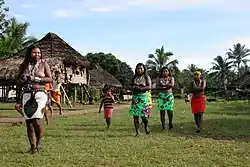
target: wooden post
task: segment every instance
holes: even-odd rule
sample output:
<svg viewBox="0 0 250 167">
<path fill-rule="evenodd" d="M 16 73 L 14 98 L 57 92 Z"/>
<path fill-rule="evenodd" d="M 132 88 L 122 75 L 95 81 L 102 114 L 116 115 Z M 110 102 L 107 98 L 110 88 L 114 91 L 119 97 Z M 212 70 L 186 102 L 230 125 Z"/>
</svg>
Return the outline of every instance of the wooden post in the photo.
<svg viewBox="0 0 250 167">
<path fill-rule="evenodd" d="M 64 96 L 66 96 L 65 93 L 67 92 L 63 92 L 62 101 L 63 105 L 67 104 L 65 102 L 66 97 Z M 64 91 L 64 86 L 62 84 L 62 88 Z"/>
<path fill-rule="evenodd" d="M 77 100 L 77 85 L 74 85 L 74 106 Z"/>
<path fill-rule="evenodd" d="M 83 87 L 84 86 L 80 85 L 81 93 L 81 104 L 83 104 L 83 100 L 84 98 L 83 95 L 84 97 L 83 91 Z"/>
<path fill-rule="evenodd" d="M 6 102 L 6 86 L 4 84 L 3 89 L 3 101 Z"/>
</svg>

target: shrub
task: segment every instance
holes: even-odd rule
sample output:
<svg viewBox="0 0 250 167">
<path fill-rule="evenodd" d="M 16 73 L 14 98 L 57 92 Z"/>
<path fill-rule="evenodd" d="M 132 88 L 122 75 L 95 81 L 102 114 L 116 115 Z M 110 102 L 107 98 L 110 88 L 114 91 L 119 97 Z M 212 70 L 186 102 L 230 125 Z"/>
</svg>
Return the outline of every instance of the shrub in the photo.
<svg viewBox="0 0 250 167">
<path fill-rule="evenodd" d="M 101 90 L 95 87 L 89 87 L 88 91 L 89 91 L 90 96 L 92 97 L 94 101 L 98 101 L 100 98 L 101 94 Z"/>
</svg>

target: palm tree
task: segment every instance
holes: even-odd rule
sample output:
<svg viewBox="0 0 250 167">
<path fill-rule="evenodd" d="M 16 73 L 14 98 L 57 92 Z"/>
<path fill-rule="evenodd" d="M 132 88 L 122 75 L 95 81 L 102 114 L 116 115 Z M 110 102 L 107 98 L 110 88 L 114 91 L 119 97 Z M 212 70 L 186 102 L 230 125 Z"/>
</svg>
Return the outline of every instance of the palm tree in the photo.
<svg viewBox="0 0 250 167">
<path fill-rule="evenodd" d="M 7 28 L 5 32 L 0 39 L 0 56 L 3 57 L 9 56 L 14 53 L 15 53 L 24 48 L 37 41 L 38 40 L 34 37 L 30 36 L 26 36 L 26 32 L 29 25 L 27 22 L 22 24 L 23 23 L 18 23 L 16 19 L 14 18 L 12 18 L 10 24 Z"/>
<path fill-rule="evenodd" d="M 235 66 L 233 63 L 233 61 L 229 61 L 229 63 L 227 58 L 224 58 L 224 59 L 220 56 L 216 56 L 218 57 L 214 58 L 214 62 L 212 62 L 213 66 L 211 69 L 213 72 L 209 74 L 216 80 L 214 81 L 217 81 L 222 85 L 224 90 L 227 90 L 226 86 L 229 72 L 230 72 L 230 69 Z"/>
<path fill-rule="evenodd" d="M 189 64 L 187 68 L 189 72 L 194 73 L 197 69 L 198 71 L 198 68 L 195 64 L 191 64 L 190 66 Z"/>
<path fill-rule="evenodd" d="M 239 69 L 239 77 L 243 76 L 244 74 L 250 72 L 250 67 L 247 65 L 243 65 L 245 66 L 241 66 Z"/>
<path fill-rule="evenodd" d="M 249 60 L 245 58 L 250 55 L 250 49 L 246 48 L 245 45 L 241 45 L 240 43 L 235 44 L 237 45 L 233 45 L 233 49 L 229 49 L 229 52 L 225 53 L 228 55 L 228 59 L 230 59 L 234 60 L 234 64 L 237 68 L 238 75 L 238 79 L 240 76 L 240 69 L 242 62 L 245 66 Z"/>
<path fill-rule="evenodd" d="M 178 70 L 177 64 L 179 63 L 177 59 L 170 61 L 170 57 L 174 55 L 173 54 L 172 52 L 165 52 L 164 46 L 162 46 L 161 49 L 156 49 L 155 55 L 153 54 L 149 54 L 148 56 L 149 60 L 147 60 L 146 65 L 148 69 L 149 73 L 150 74 L 152 78 L 154 78 L 159 75 L 159 70 L 166 66 L 174 72 L 174 71 Z"/>
</svg>

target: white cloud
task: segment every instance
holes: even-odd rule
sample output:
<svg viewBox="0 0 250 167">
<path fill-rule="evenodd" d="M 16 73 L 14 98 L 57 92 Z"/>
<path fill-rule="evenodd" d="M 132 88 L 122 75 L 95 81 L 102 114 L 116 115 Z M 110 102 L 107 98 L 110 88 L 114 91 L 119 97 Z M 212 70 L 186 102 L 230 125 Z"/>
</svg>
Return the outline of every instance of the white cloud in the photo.
<svg viewBox="0 0 250 167">
<path fill-rule="evenodd" d="M 71 9 L 59 9 L 57 10 L 56 10 L 53 12 L 54 16 L 62 18 L 66 18 L 79 17 L 83 15 L 84 14 L 80 11 Z"/>
<path fill-rule="evenodd" d="M 21 7 L 24 8 L 33 8 L 37 6 L 33 4 L 32 4 L 22 4 Z"/>
<path fill-rule="evenodd" d="M 105 2 L 102 0 L 80 0 L 82 1 L 77 1 L 66 7 L 64 5 L 62 9 L 61 9 L 54 11 L 55 16 L 64 18 L 75 17 L 83 16 L 83 13 L 90 12 L 107 12 L 136 10 L 140 9 L 151 10 L 181 10 L 189 8 L 205 6 L 203 7 L 212 7 L 216 6 L 216 8 L 218 7 L 217 3 L 223 6 L 223 5 L 230 6 L 230 2 L 229 4 L 228 1 L 224 0 L 174 0 L 105 0 Z"/>
<path fill-rule="evenodd" d="M 193 7 L 197 7 L 197 6 L 213 4 L 220 2 L 222 0 L 173 0 L 175 1 L 171 0 L 132 0 L 128 3 L 131 5 L 141 7 L 141 6 L 153 8 L 164 10 L 176 10 L 188 8 Z"/>
<path fill-rule="evenodd" d="M 111 6 L 109 7 L 103 7 L 97 8 L 99 7 L 95 8 L 91 8 L 90 6 L 89 11 L 96 12 L 107 12 L 118 11 L 119 9 L 119 8 Z"/>
</svg>

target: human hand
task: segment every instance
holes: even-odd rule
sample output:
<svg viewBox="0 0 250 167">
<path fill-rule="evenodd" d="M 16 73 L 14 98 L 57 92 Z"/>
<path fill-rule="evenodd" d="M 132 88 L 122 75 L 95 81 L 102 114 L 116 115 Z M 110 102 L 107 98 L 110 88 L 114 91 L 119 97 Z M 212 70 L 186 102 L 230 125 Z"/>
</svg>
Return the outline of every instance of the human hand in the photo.
<svg viewBox="0 0 250 167">
<path fill-rule="evenodd" d="M 34 81 L 35 80 L 35 76 L 28 76 L 30 77 L 30 81 Z"/>
</svg>

